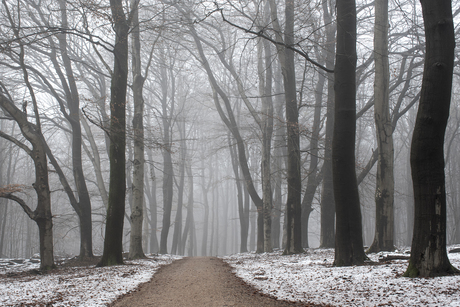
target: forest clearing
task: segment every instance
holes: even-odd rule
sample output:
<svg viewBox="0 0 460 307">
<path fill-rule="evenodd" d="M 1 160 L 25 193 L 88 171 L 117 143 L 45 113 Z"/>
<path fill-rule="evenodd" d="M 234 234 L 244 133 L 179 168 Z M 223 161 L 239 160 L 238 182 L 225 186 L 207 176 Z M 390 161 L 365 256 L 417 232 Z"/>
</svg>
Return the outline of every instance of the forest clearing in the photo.
<svg viewBox="0 0 460 307">
<path fill-rule="evenodd" d="M 217 258 L 165 256 L 151 256 L 143 260 L 129 261 L 128 265 L 97 268 L 93 266 L 74 268 L 60 268 L 46 275 L 38 275 L 29 272 L 33 265 L 17 265 L 13 267 L 2 266 L 0 273 L 0 306 L 84 306 L 91 307 L 114 306 L 176 306 L 174 298 L 186 303 L 180 306 L 258 306 L 241 303 L 231 304 L 240 295 L 240 291 L 249 291 L 251 295 L 260 296 L 254 290 L 229 288 L 227 283 L 232 282 Z M 407 265 L 407 260 L 378 261 L 390 255 L 408 256 L 403 252 L 369 254 L 369 259 L 376 264 L 338 268 L 332 266 L 334 254 L 333 249 L 309 249 L 303 254 L 282 256 L 280 251 L 260 254 L 250 253 L 237 254 L 221 258 L 230 265 L 237 276 L 265 295 L 281 300 L 289 301 L 291 305 L 301 306 L 308 303 L 317 306 L 460 306 L 460 276 L 425 278 L 407 278 L 402 276 Z M 162 290 L 147 285 L 149 293 L 140 299 L 130 300 L 116 300 L 128 294 L 127 298 L 134 299 L 138 294 L 137 288 L 151 279 L 160 267 L 171 267 L 182 259 L 201 259 L 221 268 L 203 269 L 203 266 L 193 264 L 194 270 L 187 275 L 183 267 L 178 267 L 175 278 L 168 275 L 155 285 Z M 460 253 L 449 253 L 449 259 L 454 266 L 460 267 Z M 259 306 L 286 306 L 285 302 L 269 301 L 275 305 L 264 304 Z M 166 295 L 170 295 L 170 303 L 158 304 L 158 300 L 163 299 L 163 303 Z M 197 299 L 204 300 L 204 305 L 195 304 Z M 450 251 L 460 246 L 448 246 Z M 224 298 L 229 305 L 220 304 Z"/>
</svg>

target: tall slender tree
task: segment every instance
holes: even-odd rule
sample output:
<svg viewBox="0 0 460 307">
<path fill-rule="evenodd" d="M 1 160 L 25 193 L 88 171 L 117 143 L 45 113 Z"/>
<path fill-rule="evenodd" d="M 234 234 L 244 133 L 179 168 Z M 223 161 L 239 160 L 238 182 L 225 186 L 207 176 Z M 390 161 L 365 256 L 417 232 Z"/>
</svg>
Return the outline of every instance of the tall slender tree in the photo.
<svg viewBox="0 0 460 307">
<path fill-rule="evenodd" d="M 143 122 L 144 110 L 143 87 L 145 78 L 142 76 L 141 59 L 140 27 L 138 10 L 132 7 L 133 15 L 132 44 L 132 68 L 133 82 L 132 86 L 134 107 L 133 123 L 134 145 L 133 176 L 132 190 L 133 200 L 130 217 L 131 221 L 130 243 L 129 254 L 129 259 L 136 259 L 145 257 L 142 245 L 142 228 L 144 216 L 144 167 L 145 163 L 144 150 L 144 124 Z M 135 0 L 131 0 L 132 5 L 137 5 Z"/>
<path fill-rule="evenodd" d="M 374 241 L 367 252 L 391 251 L 395 249 L 393 241 L 394 235 L 394 179 L 393 170 L 394 160 L 393 137 L 393 128 L 389 110 L 389 70 L 388 47 L 388 0 L 375 0 L 374 48 L 375 68 L 374 91 L 374 116 L 376 128 L 378 147 L 378 159 L 376 179 L 375 204 L 376 208 L 376 217 Z"/>
<path fill-rule="evenodd" d="M 125 210 L 126 184 L 125 156 L 126 138 L 126 102 L 128 67 L 128 39 L 130 24 L 132 17 L 132 13 L 137 10 L 138 0 L 132 6 L 131 14 L 127 15 L 125 14 L 122 0 L 110 0 L 110 4 L 112 15 L 112 19 L 115 32 L 115 45 L 113 50 L 114 60 L 114 68 L 111 82 L 110 121 L 110 153 L 109 151 L 110 169 L 109 194 L 103 255 L 97 266 L 106 266 L 110 265 L 123 264 L 123 229 Z"/>
<path fill-rule="evenodd" d="M 332 140 L 334 121 L 334 72 L 328 72 L 327 77 L 328 81 L 327 90 L 327 95 L 325 143 L 324 163 L 322 168 L 323 176 L 321 192 L 321 219 L 320 242 L 320 246 L 324 248 L 333 248 L 335 244 L 335 208 L 333 187 L 332 166 Z M 326 28 L 326 68 L 332 71 L 334 67 L 336 23 L 333 22 L 332 13 L 334 11 L 335 1 L 322 1 L 324 23 Z"/>
</svg>

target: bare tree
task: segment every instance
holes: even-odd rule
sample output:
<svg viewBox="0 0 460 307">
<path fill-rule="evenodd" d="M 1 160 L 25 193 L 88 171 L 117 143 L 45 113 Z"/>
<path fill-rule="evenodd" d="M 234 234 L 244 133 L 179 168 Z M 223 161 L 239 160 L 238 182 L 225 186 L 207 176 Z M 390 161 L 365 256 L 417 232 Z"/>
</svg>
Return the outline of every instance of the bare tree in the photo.
<svg viewBox="0 0 460 307">
<path fill-rule="evenodd" d="M 18 203 L 29 217 L 36 222 L 39 229 L 40 245 L 40 270 L 47 270 L 55 268 L 53 250 L 53 224 L 51 210 L 51 195 L 49 187 L 48 172 L 48 164 L 46 152 L 46 148 L 40 126 L 40 122 L 36 116 L 36 124 L 30 123 L 27 119 L 27 115 L 16 106 L 11 99 L 11 98 L 0 92 L 0 107 L 16 121 L 20 128 L 22 134 L 30 143 L 33 148 L 30 148 L 19 140 L 0 131 L 0 137 L 7 139 L 25 151 L 33 160 L 35 167 L 35 182 L 33 186 L 36 192 L 37 198 L 37 205 L 34 211 L 29 207 L 24 200 L 13 193 L 21 190 L 1 188 L 0 193 L 0 197 L 10 199 Z M 33 98 L 34 106 L 34 110 L 38 110 L 36 100 Z M 26 77 L 25 82 L 29 83 Z M 31 91 L 32 96 L 34 91 Z M 36 112 L 37 117 L 39 112 Z"/>
<path fill-rule="evenodd" d="M 377 133 L 378 149 L 378 160 L 376 180 L 375 202 L 376 206 L 376 219 L 374 240 L 367 252 L 391 251 L 395 249 L 393 241 L 394 237 L 394 182 L 393 169 L 394 161 L 393 136 L 393 128 L 389 110 L 389 71 L 388 48 L 388 0 L 376 0 L 375 6 L 374 47 L 375 69 L 374 94 L 374 115 Z"/>
<path fill-rule="evenodd" d="M 450 264 L 446 250 L 446 201 L 444 159 L 444 139 L 450 107 L 455 42 L 451 1 L 434 1 L 421 0 L 424 22 L 426 45 L 426 55 L 420 101 L 412 139 L 410 160 L 414 192 L 415 223 L 409 265 L 404 276 L 414 277 L 419 276 L 425 277 L 451 274 L 459 271 Z"/>
<path fill-rule="evenodd" d="M 126 137 L 126 100 L 128 69 L 128 35 L 133 12 L 137 11 L 138 1 L 133 4 L 131 12 L 127 17 L 125 13 L 122 0 L 110 0 L 112 17 L 115 33 L 115 46 L 113 51 L 114 57 L 114 66 L 111 84 L 111 95 L 110 108 L 111 112 L 110 133 L 110 179 L 107 215 L 103 254 L 98 266 L 106 266 L 110 265 L 123 264 L 123 246 L 122 242 L 123 236 L 123 227 L 125 211 L 126 181 L 125 157 Z"/>
</svg>

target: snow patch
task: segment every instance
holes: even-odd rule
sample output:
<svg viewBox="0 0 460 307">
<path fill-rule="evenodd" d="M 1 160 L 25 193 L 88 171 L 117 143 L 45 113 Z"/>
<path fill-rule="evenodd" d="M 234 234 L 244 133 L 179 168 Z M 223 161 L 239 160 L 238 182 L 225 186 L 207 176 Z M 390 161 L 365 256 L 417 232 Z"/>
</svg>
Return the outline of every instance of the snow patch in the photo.
<svg viewBox="0 0 460 307">
<path fill-rule="evenodd" d="M 386 253 L 368 254 L 369 258 L 378 264 L 360 266 L 344 267 L 333 267 L 334 255 L 334 249 L 309 249 L 303 254 L 283 256 L 281 251 L 261 254 L 245 253 L 228 256 L 222 258 L 233 267 L 236 275 L 264 293 L 283 300 L 298 301 L 307 303 L 326 304 L 337 306 L 460 306 L 460 276 L 453 276 L 430 278 L 406 278 L 402 276 L 408 265 L 408 260 L 395 260 L 383 262 L 379 262 L 380 258 L 387 256 L 408 255 L 404 250 L 394 253 Z M 453 266 L 460 268 L 460 253 L 449 253 L 449 258 Z"/>
<path fill-rule="evenodd" d="M 4 274 L 0 279 L 0 306 L 39 306 L 74 307 L 78 306 L 93 307 L 105 306 L 119 297 L 134 290 L 142 283 L 149 281 L 160 266 L 168 264 L 182 257 L 167 255 L 151 256 L 146 259 L 130 261 L 126 261 L 125 265 L 96 268 L 92 266 L 63 268 L 50 274 L 38 275 L 29 274 L 17 275 L 13 273 L 39 268 L 39 264 L 25 262 L 16 265 L 0 266 L 0 274 Z"/>
</svg>

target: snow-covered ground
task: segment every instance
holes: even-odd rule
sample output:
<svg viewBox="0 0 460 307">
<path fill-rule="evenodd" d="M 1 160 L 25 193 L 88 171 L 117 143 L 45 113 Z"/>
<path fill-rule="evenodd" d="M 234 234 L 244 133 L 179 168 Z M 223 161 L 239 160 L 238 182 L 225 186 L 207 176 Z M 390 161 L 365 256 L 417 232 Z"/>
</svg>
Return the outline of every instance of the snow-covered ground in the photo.
<svg viewBox="0 0 460 307">
<path fill-rule="evenodd" d="M 379 258 L 389 254 L 369 254 L 370 259 L 379 264 L 337 268 L 332 266 L 335 252 L 331 249 L 310 249 L 302 255 L 282 256 L 280 251 L 262 254 L 246 253 L 223 257 L 235 270 L 236 274 L 247 282 L 265 293 L 284 300 L 298 301 L 339 306 L 460 306 L 460 276 L 454 276 L 434 278 L 407 278 L 401 277 L 407 266 L 407 260 L 396 260 L 379 262 Z M 0 306 L 63 306 L 67 307 L 82 306 L 105 306 L 120 296 L 134 290 L 141 283 L 148 281 L 161 265 L 166 265 L 181 257 L 164 255 L 162 256 L 150 256 L 147 260 L 127 261 L 127 265 L 99 268 L 93 266 L 77 267 L 62 267 L 50 274 L 42 275 L 30 271 L 39 267 L 37 259 L 24 260 L 16 259 L 0 259 Z M 460 268 L 460 253 L 450 253 L 449 258 L 455 267 Z M 403 251 L 397 255 L 409 255 Z M 448 250 L 453 248 L 458 246 L 450 246 Z"/>
<path fill-rule="evenodd" d="M 38 269 L 39 264 L 33 260 L 3 259 L 0 263 L 0 306 L 64 306 L 68 307 L 83 306 L 88 307 L 105 306 L 120 296 L 134 290 L 140 283 L 148 282 L 159 267 L 181 257 L 163 255 L 161 256 L 151 256 L 147 259 L 135 261 L 126 261 L 127 265 L 98 268 L 93 266 L 79 267 L 68 267 L 62 268 L 53 273 L 44 275 L 36 274 L 30 274 L 30 270 Z"/>
<path fill-rule="evenodd" d="M 333 267 L 334 253 L 333 249 L 309 249 L 305 254 L 286 256 L 281 256 L 281 251 L 262 254 L 246 253 L 223 257 L 234 268 L 236 275 L 263 292 L 283 300 L 298 301 L 320 304 L 330 304 L 336 306 L 460 306 L 460 276 L 454 276 L 430 278 L 407 278 L 400 276 L 406 271 L 408 260 L 396 260 L 381 262 L 376 265 L 370 265 L 347 267 Z M 455 267 L 460 268 L 460 253 L 449 253 L 449 259 Z M 379 258 L 388 254 L 368 254 L 371 261 L 379 262 Z M 403 250 L 399 255 L 405 255 Z M 448 250 L 455 248 L 451 245 Z"/>
</svg>

